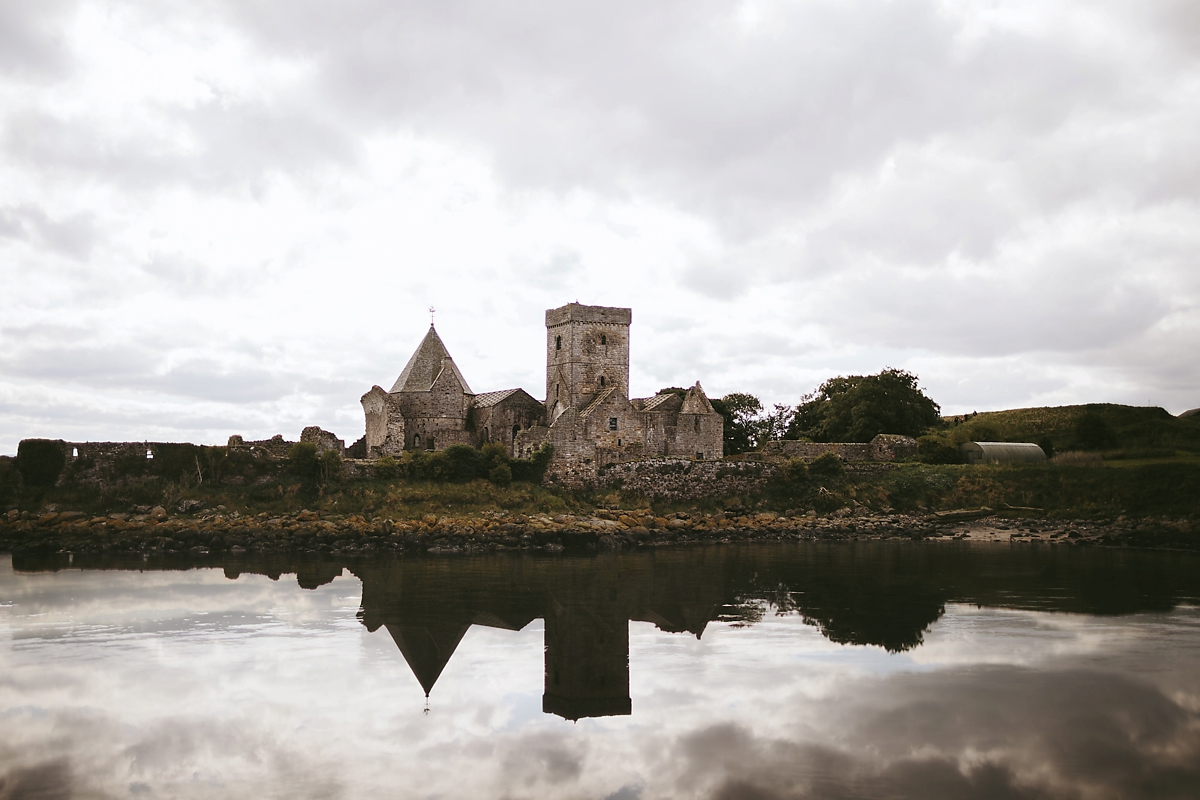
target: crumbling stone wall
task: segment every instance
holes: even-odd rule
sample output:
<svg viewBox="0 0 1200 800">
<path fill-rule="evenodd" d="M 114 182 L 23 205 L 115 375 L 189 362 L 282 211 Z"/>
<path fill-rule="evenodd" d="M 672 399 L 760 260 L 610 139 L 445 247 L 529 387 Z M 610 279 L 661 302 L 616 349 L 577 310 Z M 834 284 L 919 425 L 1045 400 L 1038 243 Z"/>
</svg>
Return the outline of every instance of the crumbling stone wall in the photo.
<svg viewBox="0 0 1200 800">
<path fill-rule="evenodd" d="M 814 459 L 826 453 L 835 453 L 844 461 L 858 462 L 863 461 L 891 461 L 907 459 L 915 457 L 917 449 L 916 440 L 910 437 L 892 434 L 879 434 L 868 443 L 816 443 L 787 440 L 768 442 L 762 448 L 763 457 Z"/>
<path fill-rule="evenodd" d="M 270 439 L 245 442 L 241 436 L 235 434 L 229 438 L 227 446 L 231 448 L 240 447 L 253 451 L 264 451 L 270 455 L 279 458 L 286 457 L 290 449 L 296 442 L 285 440 L 282 435 L 278 434 Z"/>
<path fill-rule="evenodd" d="M 676 458 L 656 458 L 636 461 L 627 461 L 606 465 L 599 469 L 596 485 L 642 495 L 649 499 L 669 501 L 691 501 L 717 496 L 738 496 L 756 494 L 762 491 L 777 469 L 774 464 L 759 462 L 700 461 Z"/>
<path fill-rule="evenodd" d="M 334 450 L 340 455 L 346 451 L 344 440 L 337 438 L 335 434 L 324 430 L 317 426 L 308 426 L 302 430 L 300 441 L 315 444 L 321 454 L 327 450 Z"/>
</svg>

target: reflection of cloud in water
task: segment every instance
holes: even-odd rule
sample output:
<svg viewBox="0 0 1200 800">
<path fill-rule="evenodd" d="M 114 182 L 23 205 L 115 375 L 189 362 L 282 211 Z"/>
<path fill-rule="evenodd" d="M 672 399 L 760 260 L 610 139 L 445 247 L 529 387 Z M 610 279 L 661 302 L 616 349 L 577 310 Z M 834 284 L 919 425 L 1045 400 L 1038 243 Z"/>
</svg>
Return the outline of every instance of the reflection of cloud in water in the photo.
<svg viewBox="0 0 1200 800">
<path fill-rule="evenodd" d="M 357 581 L 344 577 L 311 592 L 255 575 L 228 581 L 216 571 L 157 573 L 81 572 L 17 576 L 0 564 L 0 594 L 15 601 L 0 612 L 0 797 L 143 796 L 427 797 L 431 796 L 788 798 L 812 796 L 999 797 L 1184 797 L 1200 780 L 1200 717 L 1193 702 L 1200 684 L 1200 613 L 1193 609 L 1134 617 L 1107 618 L 976 609 L 951 602 L 917 649 L 891 656 L 882 647 L 837 645 L 795 616 L 768 616 L 751 628 L 709 621 L 702 637 L 665 633 L 645 622 L 630 624 L 630 688 L 635 714 L 569 722 L 542 713 L 544 624 L 535 620 L 519 631 L 471 626 L 440 675 L 429 715 L 422 714 L 423 693 L 386 629 L 369 633 L 357 619 Z"/>
</svg>

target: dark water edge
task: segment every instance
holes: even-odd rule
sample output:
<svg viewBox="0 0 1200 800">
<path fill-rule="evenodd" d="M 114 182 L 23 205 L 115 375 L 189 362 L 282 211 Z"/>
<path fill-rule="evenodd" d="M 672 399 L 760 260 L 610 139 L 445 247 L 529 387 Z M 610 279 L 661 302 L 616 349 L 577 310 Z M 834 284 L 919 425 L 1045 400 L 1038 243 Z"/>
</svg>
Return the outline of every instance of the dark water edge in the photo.
<svg viewBox="0 0 1200 800">
<path fill-rule="evenodd" d="M 176 571 L 207 568 L 221 569 L 231 581 L 246 573 L 278 579 L 293 574 L 300 588 L 315 589 L 347 571 L 363 582 L 362 616 L 371 631 L 395 617 L 436 619 L 443 628 L 483 616 L 514 619 L 514 630 L 544 614 L 547 597 L 560 606 L 622 606 L 627 619 L 656 619 L 661 629 L 700 632 L 709 620 L 761 616 L 758 604 L 802 615 L 832 641 L 904 651 L 920 644 L 924 631 L 942 615 L 947 603 L 1096 615 L 1116 615 L 1168 611 L 1182 604 L 1200 604 L 1200 557 L 1195 554 L 1031 544 L 851 541 L 847 542 L 768 542 L 647 548 L 618 554 L 509 553 L 337 556 L 244 553 L 196 555 L 13 554 L 12 565 L 17 572 L 50 572 L 67 569 L 93 570 Z"/>
</svg>

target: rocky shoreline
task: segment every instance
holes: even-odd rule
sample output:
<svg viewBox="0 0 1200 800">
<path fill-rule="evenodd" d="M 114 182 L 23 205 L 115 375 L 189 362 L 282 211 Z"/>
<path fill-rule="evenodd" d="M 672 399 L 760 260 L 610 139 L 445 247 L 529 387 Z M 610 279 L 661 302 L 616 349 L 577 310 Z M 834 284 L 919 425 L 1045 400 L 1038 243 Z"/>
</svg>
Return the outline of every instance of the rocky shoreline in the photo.
<svg viewBox="0 0 1200 800">
<path fill-rule="evenodd" d="M 808 541 L 888 540 L 977 541 L 1200 550 L 1200 538 L 1192 521 L 1167 519 L 1057 520 L 982 509 L 948 511 L 917 515 L 844 509 L 826 517 L 807 512 L 781 514 L 732 511 L 709 513 L 675 513 L 660 517 L 650 510 L 599 510 L 590 515 L 530 515 L 493 512 L 461 517 L 427 515 L 420 519 L 396 519 L 301 510 L 285 514 L 248 516 L 219 507 L 171 514 L 160 506 L 98 517 L 74 511 L 12 514 L 0 519 L 0 550 L 16 553 L 145 554 L 194 554 L 245 553 L 366 555 L 374 553 L 462 553 L 492 551 L 568 551 L 615 550 L 655 546 L 789 540 Z"/>
</svg>

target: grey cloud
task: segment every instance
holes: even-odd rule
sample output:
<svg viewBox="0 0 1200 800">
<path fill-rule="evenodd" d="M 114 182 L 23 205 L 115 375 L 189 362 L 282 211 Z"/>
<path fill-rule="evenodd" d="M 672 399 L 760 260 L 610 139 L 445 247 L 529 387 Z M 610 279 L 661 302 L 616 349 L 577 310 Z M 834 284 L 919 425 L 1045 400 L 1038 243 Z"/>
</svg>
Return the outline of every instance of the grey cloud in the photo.
<svg viewBox="0 0 1200 800">
<path fill-rule="evenodd" d="M 95 215 L 89 212 L 74 214 L 62 219 L 53 219 L 41 208 L 30 205 L 20 205 L 14 207 L 0 208 L 0 238 L 11 238 L 33 242 L 51 251 L 82 260 L 89 256 L 99 237 L 95 222 Z"/>
<path fill-rule="evenodd" d="M 998 31 L 976 45 L 963 46 L 954 23 L 934 3 L 915 1 L 885 5 L 817 3 L 773 10 L 764 30 L 738 35 L 732 7 L 715 3 L 679 4 L 673 10 L 628 3 L 621 7 L 536 4 L 500 9 L 474 2 L 441 5 L 360 3 L 337 9 L 241 3 L 232 11 L 268 46 L 288 55 L 308 54 L 319 65 L 324 99 L 367 125 L 402 125 L 491 148 L 507 182 L 566 190 L 577 185 L 619 194 L 634 188 L 710 214 L 730 230 L 762 229 L 825 195 L 836 175 L 873 167 L 901 141 L 920 142 L 954 133 L 994 136 L 996 127 L 1038 137 L 1057 127 L 1083 106 L 1108 106 L 1124 95 L 1122 72 L 1070 38 L 1053 42 Z"/>
<path fill-rule="evenodd" d="M 164 107 L 147 109 L 160 121 L 162 130 L 154 135 L 137 128 L 115 128 L 85 117 L 70 117 L 30 108 L 13 111 L 0 139 L 0 146 L 11 158 L 30 163 L 52 175 L 83 175 L 137 190 L 154 189 L 164 185 L 185 184 L 207 192 L 242 190 L 260 193 L 269 174 L 278 170 L 303 178 L 328 165 L 353 165 L 358 157 L 356 143 L 349 133 L 325 118 L 317 108 L 291 108 L 283 99 L 273 106 L 219 98 L 190 108 Z"/>
<path fill-rule="evenodd" d="M 40 0 L 36 4 L 17 0 L 3 0 L 0 4 L 0 74 L 41 82 L 63 77 L 68 74 L 73 65 L 71 56 L 64 41 L 63 31 L 65 16 L 78 5 L 74 0 Z"/>
<path fill-rule="evenodd" d="M 837 721 L 827 737 L 839 746 L 810 744 L 798 740 L 765 738 L 730 724 L 699 730 L 679 740 L 676 752 L 686 787 L 711 786 L 711 798 L 775 798 L 884 796 L 934 798 L 1000 797 L 1015 798 L 1089 796 L 1186 798 L 1200 782 L 1200 743 L 1196 716 L 1156 688 L 1121 677 L 1076 670 L 1040 672 L 1004 667 L 897 676 L 863 688 L 854 698 L 839 696 L 823 701 L 821 714 Z"/>
</svg>

